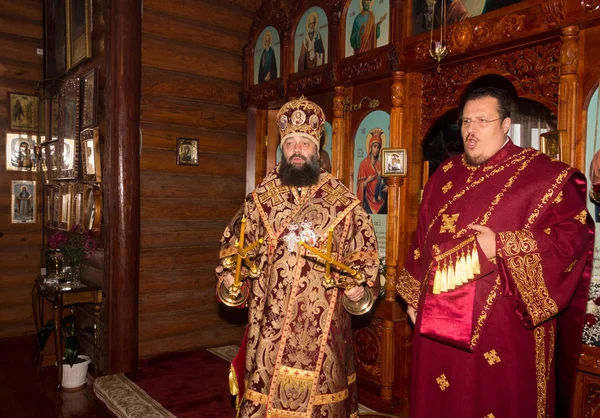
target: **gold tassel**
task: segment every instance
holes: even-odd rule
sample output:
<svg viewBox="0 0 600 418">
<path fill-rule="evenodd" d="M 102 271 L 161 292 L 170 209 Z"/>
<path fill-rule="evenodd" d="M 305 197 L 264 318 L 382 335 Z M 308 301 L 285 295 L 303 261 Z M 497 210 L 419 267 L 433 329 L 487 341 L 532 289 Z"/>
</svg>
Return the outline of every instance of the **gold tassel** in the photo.
<svg viewBox="0 0 600 418">
<path fill-rule="evenodd" d="M 447 277 L 447 284 L 448 290 L 452 290 L 455 289 L 455 277 L 456 277 L 455 273 L 455 269 L 452 263 L 452 261 L 449 262 Z"/>
<path fill-rule="evenodd" d="M 459 258 L 457 262 L 456 273 L 456 278 L 455 283 L 456 287 L 460 286 L 465 283 L 466 283 L 466 266 L 465 261 L 464 252 L 461 252 L 461 256 Z"/>
<path fill-rule="evenodd" d="M 241 399 L 239 399 L 238 383 L 236 374 L 232 364 L 230 364 L 229 377 L 229 387 L 231 395 L 235 396 L 236 398 L 236 411 L 239 411 L 239 408 L 241 403 Z"/>
<path fill-rule="evenodd" d="M 473 274 L 476 275 L 480 274 L 480 266 L 478 253 L 476 245 L 475 245 L 472 252 L 472 262 Z"/>
<path fill-rule="evenodd" d="M 471 251 L 467 250 L 467 255 L 466 253 L 465 261 L 466 279 L 467 281 L 474 278 L 473 269 L 472 259 L 471 255 Z"/>
<path fill-rule="evenodd" d="M 433 294 L 440 294 L 441 284 L 441 270 L 438 265 L 436 268 L 436 272 L 434 278 L 433 290 Z"/>
<path fill-rule="evenodd" d="M 444 261 L 444 266 L 442 269 L 440 281 L 440 292 L 446 292 L 448 291 L 447 282 L 447 273 L 446 264 Z"/>
</svg>

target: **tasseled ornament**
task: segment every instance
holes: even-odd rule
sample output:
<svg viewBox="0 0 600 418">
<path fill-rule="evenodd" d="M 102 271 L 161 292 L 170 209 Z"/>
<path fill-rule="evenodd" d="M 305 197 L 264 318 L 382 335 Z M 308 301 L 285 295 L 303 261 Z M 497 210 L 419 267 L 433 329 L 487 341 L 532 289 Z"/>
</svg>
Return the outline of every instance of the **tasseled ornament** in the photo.
<svg viewBox="0 0 600 418">
<path fill-rule="evenodd" d="M 438 294 L 452 290 L 465 284 L 480 273 L 479 257 L 475 240 L 475 236 L 471 236 L 454 248 L 435 257 L 436 265 L 436 271 L 434 276 L 433 293 Z"/>
</svg>

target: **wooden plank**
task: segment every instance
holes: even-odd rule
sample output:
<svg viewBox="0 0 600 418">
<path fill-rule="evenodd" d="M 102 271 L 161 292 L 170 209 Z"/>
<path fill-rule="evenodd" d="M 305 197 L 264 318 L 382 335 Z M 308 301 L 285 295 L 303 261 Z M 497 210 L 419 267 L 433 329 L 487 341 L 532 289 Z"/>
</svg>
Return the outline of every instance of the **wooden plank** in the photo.
<svg viewBox="0 0 600 418">
<path fill-rule="evenodd" d="M 0 9 L 0 33 L 9 34 L 27 38 L 41 40 L 43 37 L 43 26 L 41 21 L 21 18 L 10 15 L 10 12 L 6 9 Z"/>
<path fill-rule="evenodd" d="M 213 292 L 216 281 L 214 266 L 207 267 L 203 266 L 195 269 L 167 271 L 145 271 L 140 274 L 140 294 L 147 294 L 164 293 L 172 291 L 183 291 L 194 292 L 202 285 L 209 282 L 213 287 Z"/>
<path fill-rule="evenodd" d="M 218 258 L 218 248 L 214 248 L 198 247 L 194 248 L 184 247 L 185 248 L 165 249 L 157 249 L 141 250 L 140 259 L 140 272 L 153 271 L 164 271 L 185 270 L 197 268 L 208 265 L 214 265 Z"/>
<path fill-rule="evenodd" d="M 2 0 L 0 3 L 0 10 L 2 10 L 2 14 L 8 16 L 16 18 L 26 19 L 39 22 L 41 24 L 43 20 L 42 11 L 42 2 L 38 0 L 21 0 L 17 1 L 11 0 Z"/>
<path fill-rule="evenodd" d="M 10 35 L 6 35 L 0 34 L 0 61 L 6 59 L 34 65 L 41 68 L 43 60 L 43 57 L 37 55 L 37 48 L 40 47 L 40 41 L 35 40 L 31 40 Z"/>
<path fill-rule="evenodd" d="M 208 247 L 212 246 L 217 247 L 219 243 L 227 221 L 225 220 L 218 221 L 211 219 L 210 220 L 192 221 L 176 221 L 166 220 L 148 221 L 142 220 L 141 229 L 141 248 L 148 249 L 189 246 L 192 247 Z"/>
<path fill-rule="evenodd" d="M 242 61 L 239 55 L 227 52 L 185 44 L 179 44 L 163 39 L 156 39 L 143 34 L 142 47 L 142 65 L 181 72 L 185 72 L 206 77 L 214 77 L 225 80 L 241 83 L 242 79 Z"/>
<path fill-rule="evenodd" d="M 20 321 L 11 323 L 7 326 L 0 325 L 0 338 L 4 338 L 20 336 L 25 335 L 30 335 L 35 333 L 35 326 L 32 316 L 31 318 L 27 318 Z"/>
<path fill-rule="evenodd" d="M 199 26 L 211 25 L 225 28 L 236 31 L 246 36 L 252 23 L 254 13 L 249 10 L 244 10 L 222 2 L 215 2 L 187 0 L 179 0 L 175 2 L 166 2 L 163 0 L 144 0 L 144 11 L 155 11 L 167 15 L 188 18 L 196 21 Z"/>
<path fill-rule="evenodd" d="M 15 306 L 27 306 L 32 310 L 32 288 L 29 286 L 18 286 L 13 288 L 7 288 L 3 289 L 0 293 L 0 306 L 6 307 Z"/>
<path fill-rule="evenodd" d="M 140 163 L 140 169 L 142 173 L 141 182 L 145 181 L 144 172 L 156 172 L 185 174 L 189 175 L 242 176 L 245 174 L 245 161 L 238 155 L 211 153 L 204 153 L 199 155 L 199 166 L 176 165 L 176 153 L 174 147 L 172 151 L 144 147 L 143 150 Z"/>
<path fill-rule="evenodd" d="M 169 219 L 177 221 L 195 219 L 229 219 L 236 213 L 240 206 L 239 200 L 215 200 L 169 199 L 141 199 L 141 209 L 142 219 L 151 220 Z"/>
<path fill-rule="evenodd" d="M 0 249 L 7 248 L 37 248 L 38 252 L 42 250 L 43 244 L 43 240 L 40 223 L 35 224 L 10 224 L 10 226 L 2 227 L 2 231 L 0 234 Z"/>
<path fill-rule="evenodd" d="M 10 85 L 12 80 L 17 80 L 31 83 L 31 91 L 35 90 L 35 83 L 39 82 L 43 76 L 43 72 L 41 66 L 29 65 L 22 65 L 24 64 L 6 60 L 0 61 L 0 76 L 1 84 L 6 85 Z"/>
<path fill-rule="evenodd" d="M 196 175 L 173 175 L 162 172 L 156 173 L 148 172 L 143 174 L 143 179 L 141 183 L 141 198 L 207 198 L 220 197 L 225 190 L 229 199 L 243 199 L 245 195 L 245 180 L 242 176 L 234 177 L 220 177 L 217 179 L 212 176 Z"/>
<path fill-rule="evenodd" d="M 233 344 L 239 345 L 244 333 L 244 327 L 239 325 L 224 325 L 219 327 L 207 329 L 206 328 L 198 329 L 190 333 L 159 339 L 140 339 L 140 358 L 149 358 L 165 352 L 174 351 L 187 351 L 209 347 L 219 346 Z"/>
<path fill-rule="evenodd" d="M 175 149 L 176 143 L 176 138 L 181 137 L 199 139 L 199 152 L 225 152 L 231 154 L 240 154 L 240 160 L 245 160 L 244 156 L 246 149 L 246 138 L 245 133 L 238 133 L 213 131 L 205 129 L 165 124 L 155 124 L 147 122 L 143 122 L 142 127 L 144 147 L 149 147 Z"/>
<path fill-rule="evenodd" d="M 28 288 L 30 292 L 34 286 L 34 281 L 38 276 L 31 276 L 30 273 L 22 270 L 13 268 L 13 269 L 2 271 L 0 277 L 0 293 L 6 289 L 15 288 L 19 287 Z"/>
<path fill-rule="evenodd" d="M 24 273 L 29 274 L 33 278 L 37 277 L 39 273 L 39 267 L 41 263 L 40 247 L 29 248 L 9 248 L 3 249 L 0 259 L 0 277 L 2 277 L 2 270 L 8 270 L 17 268 L 21 269 Z"/>
<path fill-rule="evenodd" d="M 234 53 L 241 57 L 243 47 L 247 41 L 247 35 L 237 32 L 229 31 L 221 27 L 198 24 L 198 22 L 184 18 L 171 16 L 151 10 L 147 10 L 144 14 L 142 32 L 146 34 L 156 35 L 165 38 L 178 42 L 183 42 Z"/>
<path fill-rule="evenodd" d="M 209 306 L 215 304 L 215 286 L 212 284 L 198 287 L 192 293 L 188 290 L 178 291 L 171 291 L 163 293 L 141 294 L 139 300 L 140 315 L 151 313 L 153 314 L 178 311 L 195 308 L 199 306 Z"/>
<path fill-rule="evenodd" d="M 141 109 L 141 117 L 142 121 L 178 125 L 182 125 L 199 128 L 212 129 L 225 132 L 241 133 L 246 131 L 246 116 L 244 110 L 230 107 L 204 103 L 154 97 L 145 97 Z"/>
<path fill-rule="evenodd" d="M 35 322 L 34 324 L 32 305 L 30 299 L 28 303 L 20 305 L 16 305 L 6 306 L 0 305 L 0 331 L 6 329 L 11 326 L 12 322 L 16 324 L 21 323 L 30 322 L 33 329 Z"/>
<path fill-rule="evenodd" d="M 142 94 L 144 98 L 153 96 L 185 99 L 195 101 L 201 101 L 218 104 L 232 106 L 238 109 L 240 104 L 238 93 L 240 89 L 240 84 L 221 80 L 217 78 L 208 78 L 186 73 L 176 72 L 158 69 L 151 67 L 143 67 L 142 86 Z"/>
</svg>

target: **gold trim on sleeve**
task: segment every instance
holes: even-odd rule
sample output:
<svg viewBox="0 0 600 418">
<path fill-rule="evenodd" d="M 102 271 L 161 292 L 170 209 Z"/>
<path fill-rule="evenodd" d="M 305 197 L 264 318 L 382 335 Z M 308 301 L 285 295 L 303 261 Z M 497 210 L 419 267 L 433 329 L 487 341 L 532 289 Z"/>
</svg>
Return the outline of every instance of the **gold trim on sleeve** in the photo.
<svg viewBox="0 0 600 418">
<path fill-rule="evenodd" d="M 535 329 L 534 332 L 536 352 L 536 369 L 537 391 L 537 403 L 538 409 L 537 414 L 537 418 L 546 418 L 547 389 L 546 374 L 545 347 L 545 329 L 541 326 Z"/>
<path fill-rule="evenodd" d="M 404 267 L 398 277 L 396 285 L 396 290 L 401 297 L 410 305 L 416 308 L 418 307 L 421 290 L 421 283 L 414 278 Z"/>
</svg>

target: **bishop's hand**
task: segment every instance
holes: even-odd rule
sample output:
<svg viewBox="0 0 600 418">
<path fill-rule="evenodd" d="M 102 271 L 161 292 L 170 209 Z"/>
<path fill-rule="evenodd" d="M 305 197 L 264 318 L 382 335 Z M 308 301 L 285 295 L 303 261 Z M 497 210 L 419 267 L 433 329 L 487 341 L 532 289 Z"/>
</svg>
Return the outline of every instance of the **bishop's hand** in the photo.
<svg viewBox="0 0 600 418">
<path fill-rule="evenodd" d="M 345 292 L 345 296 L 350 300 L 354 302 L 358 302 L 359 301 L 363 298 L 365 293 L 365 289 L 364 286 L 355 286 L 350 289 L 346 291 Z"/>
</svg>

